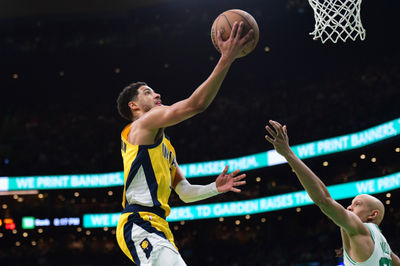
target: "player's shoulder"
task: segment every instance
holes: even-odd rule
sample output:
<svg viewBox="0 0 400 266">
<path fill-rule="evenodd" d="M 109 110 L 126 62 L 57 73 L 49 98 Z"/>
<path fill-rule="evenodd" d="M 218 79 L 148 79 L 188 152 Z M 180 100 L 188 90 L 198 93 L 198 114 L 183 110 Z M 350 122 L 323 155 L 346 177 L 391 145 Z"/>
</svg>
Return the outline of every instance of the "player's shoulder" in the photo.
<svg viewBox="0 0 400 266">
<path fill-rule="evenodd" d="M 146 127 L 147 124 L 163 114 L 168 110 L 169 106 L 165 106 L 164 105 L 160 106 L 156 106 L 152 108 L 148 111 L 136 119 L 132 124 L 132 126 L 139 126 Z"/>
<path fill-rule="evenodd" d="M 141 120 L 143 118 L 139 118 L 133 122 L 130 126 L 129 131 L 127 135 L 127 138 L 130 143 L 136 145 L 149 145 L 154 143 L 163 136 L 162 135 L 163 128 L 151 128 L 147 127 L 143 124 Z"/>
<path fill-rule="evenodd" d="M 127 139 L 131 128 L 132 122 L 124 126 L 121 132 L 121 138 L 123 139 Z"/>
<path fill-rule="evenodd" d="M 370 230 L 366 224 L 362 221 L 360 217 L 351 211 L 347 210 L 345 210 L 347 214 L 347 224 L 346 228 L 341 227 L 341 230 L 345 232 L 348 236 L 352 237 L 353 236 L 361 236 L 359 235 L 369 236 L 370 234 Z"/>
<path fill-rule="evenodd" d="M 364 224 L 368 229 L 370 231 L 371 235 L 381 234 L 381 230 L 377 224 L 373 223 L 364 223 Z"/>
</svg>

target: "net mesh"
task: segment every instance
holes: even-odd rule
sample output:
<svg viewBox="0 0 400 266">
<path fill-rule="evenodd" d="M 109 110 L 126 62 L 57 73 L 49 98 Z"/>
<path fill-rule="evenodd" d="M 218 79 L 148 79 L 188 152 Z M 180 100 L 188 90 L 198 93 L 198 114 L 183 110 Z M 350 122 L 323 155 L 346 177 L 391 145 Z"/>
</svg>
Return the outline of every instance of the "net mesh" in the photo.
<svg viewBox="0 0 400 266">
<path fill-rule="evenodd" d="M 335 43 L 340 39 L 344 42 L 349 38 L 354 41 L 358 37 L 362 40 L 364 40 L 366 34 L 361 22 L 360 11 L 362 0 L 308 0 L 314 11 L 315 27 L 314 31 L 309 34 L 313 36 L 314 40 L 320 39 L 324 43 L 329 40 Z"/>
</svg>

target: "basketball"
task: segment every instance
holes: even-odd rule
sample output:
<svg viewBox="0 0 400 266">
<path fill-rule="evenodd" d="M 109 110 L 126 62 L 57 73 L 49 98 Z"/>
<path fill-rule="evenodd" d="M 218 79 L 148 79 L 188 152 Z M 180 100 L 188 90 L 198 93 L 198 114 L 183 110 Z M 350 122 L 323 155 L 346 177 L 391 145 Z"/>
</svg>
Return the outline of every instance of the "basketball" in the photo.
<svg viewBox="0 0 400 266">
<path fill-rule="evenodd" d="M 238 9 L 232 9 L 224 12 L 219 15 L 214 21 L 211 28 L 211 39 L 213 44 L 216 49 L 220 52 L 217 41 L 217 30 L 220 30 L 221 36 L 224 41 L 228 39 L 230 35 L 232 27 L 235 21 L 239 22 L 243 20 L 244 26 L 242 33 L 240 37 L 244 37 L 251 28 L 254 32 L 254 42 L 246 46 L 239 57 L 243 57 L 253 51 L 257 44 L 259 39 L 259 30 L 258 25 L 255 19 L 250 14 L 245 11 Z"/>
</svg>

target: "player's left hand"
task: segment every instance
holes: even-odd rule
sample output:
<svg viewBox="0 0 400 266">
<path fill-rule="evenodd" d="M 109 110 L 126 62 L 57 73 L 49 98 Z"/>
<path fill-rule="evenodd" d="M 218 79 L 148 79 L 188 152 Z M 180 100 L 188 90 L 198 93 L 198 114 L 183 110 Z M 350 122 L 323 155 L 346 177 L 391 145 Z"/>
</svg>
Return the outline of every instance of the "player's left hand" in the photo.
<svg viewBox="0 0 400 266">
<path fill-rule="evenodd" d="M 266 140 L 272 144 L 277 152 L 283 156 L 286 156 L 290 151 L 289 140 L 287 132 L 287 128 L 286 125 L 283 126 L 278 122 L 269 119 L 269 123 L 272 125 L 273 129 L 267 125 L 266 129 L 270 135 L 265 135 Z"/>
<path fill-rule="evenodd" d="M 242 36 L 242 32 L 244 28 L 244 23 L 242 20 L 239 24 L 236 20 L 232 27 L 231 33 L 229 38 L 225 41 L 223 41 L 221 31 L 217 29 L 217 38 L 218 46 L 220 50 L 222 56 L 227 57 L 233 60 L 237 58 L 241 55 L 243 49 L 248 45 L 252 45 L 251 43 L 255 41 L 254 38 L 254 30 L 250 29 L 245 36 L 241 37 Z"/>
<path fill-rule="evenodd" d="M 221 193 L 231 191 L 236 193 L 241 192 L 241 190 L 235 187 L 240 186 L 246 184 L 246 181 L 239 181 L 246 177 L 246 174 L 242 174 L 238 176 L 236 175 L 238 175 L 240 171 L 239 169 L 229 174 L 227 174 L 229 167 L 230 166 L 226 165 L 222 173 L 217 177 L 216 182 L 217 191 Z"/>
</svg>

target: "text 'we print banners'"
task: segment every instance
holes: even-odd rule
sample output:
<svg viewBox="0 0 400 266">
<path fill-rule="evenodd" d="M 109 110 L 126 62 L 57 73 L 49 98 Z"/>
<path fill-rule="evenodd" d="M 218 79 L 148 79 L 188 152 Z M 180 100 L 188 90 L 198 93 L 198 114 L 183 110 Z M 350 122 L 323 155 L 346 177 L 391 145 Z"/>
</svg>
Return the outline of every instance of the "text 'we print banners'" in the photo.
<svg viewBox="0 0 400 266">
<path fill-rule="evenodd" d="M 298 192 L 290 193 L 267 197 L 252 200 L 220 203 L 179 207 L 175 207 L 171 208 L 171 214 L 167 217 L 167 221 L 173 222 L 178 221 L 203 219 L 247 215 L 259 213 L 263 213 L 282 209 L 293 208 L 313 204 L 306 191 L 300 191 Z M 360 194 L 374 194 L 386 192 L 400 188 L 400 172 L 393 174 L 377 178 L 369 179 L 361 181 L 329 186 L 328 189 L 332 197 L 337 200 L 352 198 Z M 103 213 L 101 214 L 83 214 L 83 228 L 102 227 L 116 227 L 120 213 Z"/>
<path fill-rule="evenodd" d="M 0 191 L 36 190 L 59 189 L 93 188 L 119 186 L 123 186 L 124 182 L 123 177 L 123 172 L 117 172 L 113 173 L 78 175 L 44 176 L 12 177 L 0 177 Z M 308 143 L 294 146 L 292 148 L 296 155 L 301 159 L 315 157 L 358 148 L 396 136 L 400 134 L 400 118 L 382 124 L 360 132 Z M 286 163 L 285 159 L 274 150 L 269 151 L 237 158 L 205 162 L 186 164 L 181 164 L 180 167 L 182 171 L 187 178 L 191 178 L 216 175 L 220 174 L 226 165 L 229 165 L 231 171 L 238 169 L 244 171 L 267 167 L 279 164 Z"/>
<path fill-rule="evenodd" d="M 9 178 L 0 177 L 0 187 L 2 183 L 4 185 L 0 189 L 4 191 L 31 190 L 67 189 L 80 188 L 93 188 L 106 187 L 119 186 L 123 185 L 123 172 L 117 172 L 115 173 L 98 174 L 78 175 L 47 176 L 18 177 Z"/>
<path fill-rule="evenodd" d="M 358 148 L 378 142 L 400 134 L 400 118 L 388 122 L 368 129 L 360 132 L 327 139 L 308 143 L 294 146 L 292 148 L 295 154 L 301 159 L 311 158 Z M 229 165 L 231 171 L 238 169 L 243 171 L 250 170 L 286 163 L 286 160 L 274 150 L 269 150 L 269 151 L 233 159 L 188 164 L 180 165 L 181 169 L 185 176 L 190 177 L 196 177 L 216 175 L 220 173 L 224 169 L 225 165 Z"/>
<path fill-rule="evenodd" d="M 84 214 L 83 217 L 83 228 L 91 228 L 110 227 L 116 227 L 117 224 L 120 217 L 121 213 L 104 213 L 100 214 Z"/>
</svg>

